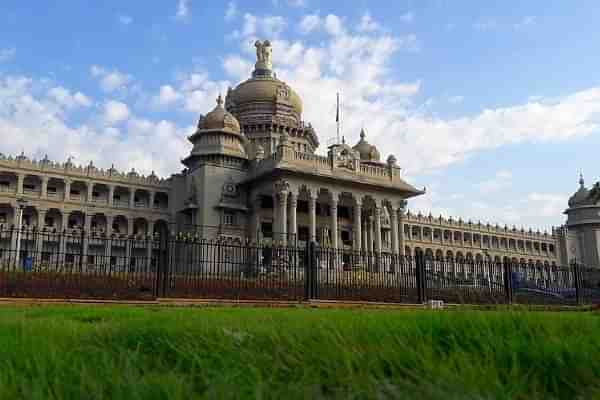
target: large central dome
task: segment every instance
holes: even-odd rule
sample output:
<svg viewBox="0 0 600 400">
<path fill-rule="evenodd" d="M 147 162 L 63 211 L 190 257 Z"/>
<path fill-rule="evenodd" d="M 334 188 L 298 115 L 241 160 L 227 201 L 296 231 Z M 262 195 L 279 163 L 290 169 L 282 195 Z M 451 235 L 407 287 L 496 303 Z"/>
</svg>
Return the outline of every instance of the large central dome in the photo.
<svg viewBox="0 0 600 400">
<path fill-rule="evenodd" d="M 253 77 L 241 83 L 234 89 L 228 93 L 228 103 L 237 107 L 242 107 L 250 103 L 264 102 L 272 105 L 279 104 L 286 105 L 292 108 L 294 112 L 301 115 L 302 111 L 302 102 L 300 98 L 290 86 L 284 82 L 272 76 L 253 76 Z"/>
<path fill-rule="evenodd" d="M 230 89 L 227 94 L 226 103 L 227 110 L 236 116 L 242 125 L 264 124 L 270 122 L 287 126 L 291 128 L 298 128 L 300 124 L 302 111 L 302 102 L 299 96 L 288 84 L 278 79 L 272 70 L 271 49 L 271 43 L 266 39 L 264 42 L 259 41 L 255 43 L 257 60 L 251 78 L 241 83 L 234 89 Z"/>
<path fill-rule="evenodd" d="M 301 151 L 312 152 L 319 146 L 317 135 L 310 124 L 305 125 L 302 119 L 302 101 L 298 94 L 286 83 L 278 79 L 273 71 L 271 55 L 272 51 L 270 41 L 256 41 L 256 59 L 255 68 L 250 78 L 238 85 L 235 89 L 229 88 L 225 102 L 225 108 L 239 121 L 241 130 L 250 141 L 251 146 L 264 148 L 267 154 L 273 154 L 283 134 L 290 136 L 292 145 Z"/>
</svg>

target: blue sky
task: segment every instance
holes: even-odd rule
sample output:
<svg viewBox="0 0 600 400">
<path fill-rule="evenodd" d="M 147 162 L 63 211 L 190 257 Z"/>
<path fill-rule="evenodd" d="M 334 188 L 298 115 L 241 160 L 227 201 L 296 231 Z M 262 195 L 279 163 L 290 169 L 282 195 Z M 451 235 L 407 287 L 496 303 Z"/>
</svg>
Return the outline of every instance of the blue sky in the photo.
<svg viewBox="0 0 600 400">
<path fill-rule="evenodd" d="M 588 186 L 599 179 L 596 158 L 600 142 L 600 53 L 598 49 L 600 5 L 597 1 L 460 2 L 456 1 L 358 1 L 322 2 L 311 0 L 220 1 L 100 2 L 55 1 L 38 4 L 4 0 L 0 5 L 0 152 L 7 154 L 24 153 L 38 158 L 46 154 L 61 162 L 71 155 L 77 163 L 132 169 L 147 173 L 153 170 L 164 176 L 182 169 L 179 160 L 191 149 L 184 138 L 191 133 L 199 115 L 212 109 L 216 95 L 246 78 L 252 68 L 254 53 L 251 43 L 257 38 L 273 40 L 274 68 L 304 99 L 304 119 L 315 126 L 323 144 L 335 134 L 335 92 L 342 92 L 343 134 L 353 143 L 364 125 L 370 141 L 378 145 L 384 157 L 394 152 L 407 180 L 428 190 L 426 195 L 409 203 L 410 209 L 481 221 L 545 229 L 562 223 L 567 200 L 577 187 L 577 174 L 583 170 Z"/>
</svg>

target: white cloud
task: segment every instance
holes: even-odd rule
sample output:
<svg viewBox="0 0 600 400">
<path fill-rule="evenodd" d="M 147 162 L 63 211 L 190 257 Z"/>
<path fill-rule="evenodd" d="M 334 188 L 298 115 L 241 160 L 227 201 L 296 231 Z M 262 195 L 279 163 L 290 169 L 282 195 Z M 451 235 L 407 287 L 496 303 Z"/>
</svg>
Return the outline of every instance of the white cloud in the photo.
<svg viewBox="0 0 600 400">
<path fill-rule="evenodd" d="M 379 25 L 371 16 L 368 12 L 362 15 L 358 29 L 361 32 L 370 32 L 379 29 Z"/>
<path fill-rule="evenodd" d="M 129 118 L 130 112 L 128 106 L 124 103 L 118 101 L 110 100 L 104 104 L 104 120 L 110 125 L 121 122 Z"/>
<path fill-rule="evenodd" d="M 176 12 L 174 17 L 176 20 L 183 21 L 187 21 L 189 17 L 189 0 L 178 0 L 177 5 Z"/>
<path fill-rule="evenodd" d="M 230 1 L 227 6 L 224 17 L 225 21 L 230 21 L 234 20 L 238 13 L 237 5 L 234 1 Z"/>
<path fill-rule="evenodd" d="M 245 42 L 252 42 L 257 39 L 259 35 L 266 39 L 272 40 L 280 36 L 287 26 L 287 22 L 285 18 L 281 16 L 275 16 L 269 15 L 263 16 L 259 16 L 249 13 L 245 13 L 243 17 L 244 23 L 243 23 L 241 32 L 237 29 L 226 36 L 229 39 L 241 39 L 244 47 L 247 43 Z"/>
<path fill-rule="evenodd" d="M 11 60 L 15 57 L 16 53 L 16 49 L 14 48 L 7 48 L 5 49 L 0 49 L 0 62 L 6 62 Z"/>
<path fill-rule="evenodd" d="M 267 16 L 262 18 L 261 26 L 262 30 L 267 37 L 272 38 L 276 38 L 282 33 L 286 26 L 286 22 L 284 18 L 280 16 Z"/>
<path fill-rule="evenodd" d="M 180 93 L 170 85 L 161 85 L 158 96 L 153 97 L 153 104 L 160 107 L 164 106 L 168 106 L 180 100 L 182 97 L 181 93 Z"/>
<path fill-rule="evenodd" d="M 492 193 L 496 193 L 510 186 L 512 182 L 512 173 L 507 170 L 502 170 L 497 172 L 495 176 L 491 179 L 487 180 L 476 185 L 479 192 L 487 194 Z"/>
<path fill-rule="evenodd" d="M 113 164 L 122 171 L 129 171 L 132 167 L 144 174 L 148 174 L 153 170 L 161 176 L 167 177 L 172 173 L 181 169 L 180 158 L 190 151 L 186 136 L 193 132 L 193 125 L 179 127 L 168 121 L 154 121 L 131 117 L 117 129 L 106 125 L 103 116 L 106 107 L 102 107 L 100 118 L 91 114 L 89 121 L 75 124 L 69 122 L 70 118 L 68 111 L 55 97 L 48 95 L 46 79 L 36 80 L 21 76 L 4 76 L 0 75 L 0 131 L 3 135 L 0 151 L 7 155 L 20 153 L 23 149 L 28 156 L 40 159 L 46 153 L 52 160 L 64 162 L 68 156 L 73 156 L 76 163 L 88 164 L 91 159 L 97 167 L 108 168 Z M 92 107 L 87 110 L 94 113 L 95 109 Z M 63 92 L 59 90 L 52 93 L 57 94 Z M 72 97 L 78 97 L 76 92 Z"/>
<path fill-rule="evenodd" d="M 399 16 L 400 21 L 407 23 L 409 23 L 413 21 L 414 19 L 414 14 L 411 12 L 407 12 Z"/>
<path fill-rule="evenodd" d="M 133 22 L 133 18 L 131 16 L 123 15 L 119 15 L 118 18 L 119 22 L 123 25 L 128 25 L 132 23 Z"/>
<path fill-rule="evenodd" d="M 123 90 L 127 89 L 127 84 L 132 81 L 132 77 L 117 70 L 110 71 L 103 67 L 97 65 L 93 65 L 90 70 L 92 76 L 100 79 L 100 86 L 103 91 L 108 93 L 113 92 L 119 90 Z"/>
<path fill-rule="evenodd" d="M 342 21 L 338 16 L 331 14 L 330 14 L 325 17 L 325 28 L 328 33 L 335 36 L 344 34 L 344 29 L 342 25 Z"/>
<path fill-rule="evenodd" d="M 78 92 L 71 94 L 69 90 L 59 86 L 51 88 L 48 92 L 48 96 L 61 105 L 69 109 L 73 108 L 82 107 L 87 107 L 91 106 L 92 102 L 89 98 L 82 93 Z"/>
<path fill-rule="evenodd" d="M 306 34 L 310 33 L 317 30 L 321 26 L 322 22 L 320 16 L 317 14 L 310 14 L 304 16 L 301 20 L 299 24 L 299 29 L 301 33 Z"/>
<path fill-rule="evenodd" d="M 238 81 L 240 81 L 248 77 L 249 77 L 254 65 L 250 62 L 243 58 L 237 55 L 230 55 L 225 58 L 223 65 L 226 72 L 230 77 L 234 78 Z"/>
</svg>

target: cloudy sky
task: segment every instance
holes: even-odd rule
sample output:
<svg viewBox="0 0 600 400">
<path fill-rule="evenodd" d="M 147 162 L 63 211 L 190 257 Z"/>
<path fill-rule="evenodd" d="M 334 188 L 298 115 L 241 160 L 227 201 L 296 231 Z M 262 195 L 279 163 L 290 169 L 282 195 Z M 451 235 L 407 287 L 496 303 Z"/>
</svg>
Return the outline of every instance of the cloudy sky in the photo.
<svg viewBox="0 0 600 400">
<path fill-rule="evenodd" d="M 383 157 L 394 153 L 408 182 L 427 189 L 427 194 L 409 203 L 410 209 L 487 222 L 545 229 L 562 223 L 567 199 L 577 188 L 577 176 L 582 169 L 589 185 L 599 179 L 597 159 L 600 142 L 600 53 L 598 49 L 600 5 L 597 1 L 460 2 L 456 1 L 343 1 L 289 0 L 241 1 L 167 0 L 159 1 L 47 2 L 39 3 L 5 0 L 0 5 L 0 153 L 9 154 L 25 153 L 38 158 L 46 154 L 61 162 L 71 155 L 77 163 L 129 169 L 166 176 L 183 168 L 179 161 L 192 148 L 186 140 L 201 113 L 211 110 L 218 93 L 248 77 L 254 62 L 253 40 L 269 38 L 273 43 L 274 67 L 279 78 L 287 81 L 304 99 L 304 119 L 314 125 L 324 146 L 335 134 L 335 95 L 342 92 L 342 132 L 351 144 L 357 141 L 361 127 L 365 127 L 369 141 L 379 146 Z"/>
</svg>

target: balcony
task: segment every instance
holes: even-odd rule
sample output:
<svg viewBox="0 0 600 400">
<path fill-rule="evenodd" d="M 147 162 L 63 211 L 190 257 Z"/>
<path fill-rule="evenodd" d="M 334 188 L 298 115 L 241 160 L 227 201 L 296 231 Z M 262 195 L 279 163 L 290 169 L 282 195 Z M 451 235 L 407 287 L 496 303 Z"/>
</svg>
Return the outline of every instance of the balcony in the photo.
<svg viewBox="0 0 600 400">
<path fill-rule="evenodd" d="M 104 204 L 104 205 L 108 204 L 108 198 L 104 197 L 93 197 L 91 202 L 97 204 Z"/>
<path fill-rule="evenodd" d="M 28 196 L 35 197 L 40 197 L 41 193 L 40 189 L 23 189 L 23 194 Z"/>
<path fill-rule="evenodd" d="M 14 193 L 16 192 L 16 188 L 8 185 L 0 185 L 0 192 L 3 193 Z"/>
<path fill-rule="evenodd" d="M 129 206 L 129 202 L 126 200 L 119 200 L 115 199 L 114 201 L 113 199 L 113 206 L 119 208 L 128 208 Z"/>
</svg>

